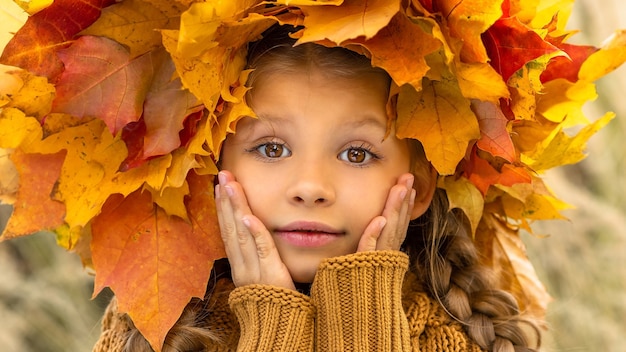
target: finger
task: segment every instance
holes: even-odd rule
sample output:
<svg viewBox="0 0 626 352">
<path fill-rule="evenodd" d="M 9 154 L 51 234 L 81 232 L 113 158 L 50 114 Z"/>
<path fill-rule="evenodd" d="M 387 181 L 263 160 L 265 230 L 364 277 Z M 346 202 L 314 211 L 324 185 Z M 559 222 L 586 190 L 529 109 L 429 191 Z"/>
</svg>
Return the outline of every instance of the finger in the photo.
<svg viewBox="0 0 626 352">
<path fill-rule="evenodd" d="M 258 267 L 260 274 L 260 279 L 258 283 L 271 285 L 293 289 L 295 289 L 295 286 L 287 268 L 281 258 L 276 247 L 271 234 L 259 219 L 252 215 L 247 215 L 242 218 L 242 222 L 251 234 L 255 244 L 259 263 Z"/>
<path fill-rule="evenodd" d="M 231 267 L 241 267 L 243 264 L 243 259 L 240 247 L 237 242 L 237 238 L 233 210 L 224 186 L 219 184 L 215 186 L 215 195 L 216 207 L 220 232 L 227 256 L 230 263 Z"/>
<path fill-rule="evenodd" d="M 381 216 L 377 216 L 369 223 L 364 232 L 360 240 L 357 248 L 357 252 L 371 251 L 376 250 L 378 241 L 383 229 L 386 225 L 387 221 L 385 217 Z"/>
<path fill-rule="evenodd" d="M 377 243 L 377 249 L 399 249 L 406 235 L 412 207 L 412 199 L 414 200 L 412 185 L 414 179 L 412 174 L 404 174 L 398 179 L 398 183 L 391 188 L 384 210 L 382 215 L 387 219 L 387 223 Z"/>
<path fill-rule="evenodd" d="M 241 259 L 243 263 L 248 271 L 253 271 L 257 270 L 259 264 L 256 246 L 253 237 L 248 228 L 242 221 L 243 217 L 247 215 L 253 215 L 249 206 L 242 187 L 228 173 L 224 172 L 220 182 L 227 182 L 223 186 L 228 197 L 232 218 L 230 219 L 234 225 L 234 235 L 241 254 Z"/>
</svg>

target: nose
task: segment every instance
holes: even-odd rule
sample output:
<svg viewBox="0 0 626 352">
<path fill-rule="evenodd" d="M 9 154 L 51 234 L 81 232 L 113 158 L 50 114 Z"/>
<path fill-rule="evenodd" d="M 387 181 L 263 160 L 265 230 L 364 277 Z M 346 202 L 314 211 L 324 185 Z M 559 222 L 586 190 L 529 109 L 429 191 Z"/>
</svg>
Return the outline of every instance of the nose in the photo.
<svg viewBox="0 0 626 352">
<path fill-rule="evenodd" d="M 291 183 L 287 189 L 287 196 L 292 204 L 309 207 L 329 206 L 335 202 L 335 191 L 332 177 L 332 173 L 329 168 L 318 162 L 309 162 L 294 166 L 292 174 Z"/>
</svg>

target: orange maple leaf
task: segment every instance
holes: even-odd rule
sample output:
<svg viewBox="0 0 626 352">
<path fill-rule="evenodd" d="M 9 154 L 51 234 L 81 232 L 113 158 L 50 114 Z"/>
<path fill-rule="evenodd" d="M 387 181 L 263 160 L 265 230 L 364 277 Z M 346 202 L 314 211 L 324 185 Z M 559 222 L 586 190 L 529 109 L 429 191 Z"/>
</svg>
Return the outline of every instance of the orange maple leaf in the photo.
<svg viewBox="0 0 626 352">
<path fill-rule="evenodd" d="M 16 149 L 11 155 L 11 159 L 15 165 L 20 175 L 19 187 L 13 213 L 0 239 L 5 239 L 27 235 L 43 230 L 51 230 L 63 224 L 63 219 L 65 215 L 65 207 L 63 203 L 51 199 L 51 194 L 56 182 L 59 177 L 66 152 L 62 151 L 55 154 L 24 154 L 20 149 Z"/>
<path fill-rule="evenodd" d="M 156 351 L 160 351 L 168 331 L 180 316 L 185 306 L 192 297 L 203 297 L 214 260 L 225 256 L 219 232 L 212 190 L 213 176 L 199 176 L 192 172 L 188 177 L 191 195 L 188 205 L 190 223 L 174 216 L 169 216 L 161 209 L 155 205 L 149 192 L 136 191 L 125 198 L 115 194 L 104 204 L 102 213 L 93 220 L 92 227 L 93 238 L 91 244 L 94 268 L 96 272 L 94 295 L 98 294 L 104 287 L 109 286 L 116 294 L 120 310 L 128 313 L 135 325 Z"/>
<path fill-rule="evenodd" d="M 508 132 L 507 127 L 508 121 L 501 109 L 495 104 L 488 102 L 482 102 L 474 100 L 472 103 L 472 108 L 477 117 L 481 132 L 481 137 L 477 142 L 478 148 L 489 153 L 494 156 L 503 158 L 509 162 L 513 162 L 516 158 L 513 142 Z"/>
</svg>

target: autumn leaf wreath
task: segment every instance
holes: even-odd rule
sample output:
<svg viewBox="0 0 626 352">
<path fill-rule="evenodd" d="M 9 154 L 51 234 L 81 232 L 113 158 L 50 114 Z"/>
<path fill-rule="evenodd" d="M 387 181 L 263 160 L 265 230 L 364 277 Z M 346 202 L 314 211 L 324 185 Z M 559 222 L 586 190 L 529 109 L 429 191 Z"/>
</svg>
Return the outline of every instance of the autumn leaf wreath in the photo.
<svg viewBox="0 0 626 352">
<path fill-rule="evenodd" d="M 482 0 L 465 1 L 433 0 L 360 1 L 356 0 L 195 1 L 190 0 L 60 0 L 24 2 L 30 17 L 8 43 L 0 58 L 0 145 L 2 174 L 19 174 L 19 183 L 0 188 L 1 200 L 14 206 L 2 240 L 46 230 L 55 233 L 58 244 L 79 254 L 84 264 L 95 271 L 95 295 L 107 286 L 117 294 L 120 310 L 128 312 L 137 327 L 157 349 L 191 297 L 203 297 L 213 260 L 224 257 L 211 190 L 221 144 L 242 116 L 255 116 L 245 102 L 247 45 L 276 23 L 302 26 L 294 35 L 299 43 L 312 42 L 357 50 L 392 76 L 392 99 L 397 105 L 397 137 L 418 139 L 439 176 L 438 186 L 446 190 L 451 206 L 464 211 L 487 264 L 504 273 L 501 286 L 515 294 L 523 310 L 542 317 L 549 298 L 526 256 L 517 232 L 536 219 L 559 219 L 565 205 L 550 192 L 539 175 L 547 169 L 582 160 L 587 139 L 614 117 L 611 112 L 591 123 L 582 113 L 582 104 L 596 98 L 594 82 L 626 60 L 626 31 L 618 32 L 600 48 L 567 44 L 573 32 L 564 29 L 574 0 L 544 1 Z M 571 126 L 579 127 L 573 136 L 565 132 Z"/>
</svg>

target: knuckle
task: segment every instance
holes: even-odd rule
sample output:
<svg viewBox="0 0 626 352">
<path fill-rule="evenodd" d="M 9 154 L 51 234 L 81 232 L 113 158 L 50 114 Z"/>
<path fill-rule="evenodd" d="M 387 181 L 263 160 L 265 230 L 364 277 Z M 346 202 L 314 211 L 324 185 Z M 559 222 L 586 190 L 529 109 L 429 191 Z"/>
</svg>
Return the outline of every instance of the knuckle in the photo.
<svg viewBox="0 0 626 352">
<path fill-rule="evenodd" d="M 248 232 L 243 229 L 238 229 L 237 232 L 237 239 L 239 244 L 245 244 L 247 243 L 249 239 L 249 235 Z"/>
<path fill-rule="evenodd" d="M 232 235 L 235 231 L 235 227 L 234 224 L 227 222 L 224 223 L 220 225 L 222 230 L 221 232 L 223 236 L 228 236 Z"/>
<path fill-rule="evenodd" d="M 271 254 L 274 248 L 274 246 L 270 243 L 269 242 L 264 240 L 261 240 L 257 242 L 257 254 L 260 259 L 264 259 L 268 258 Z"/>
</svg>

